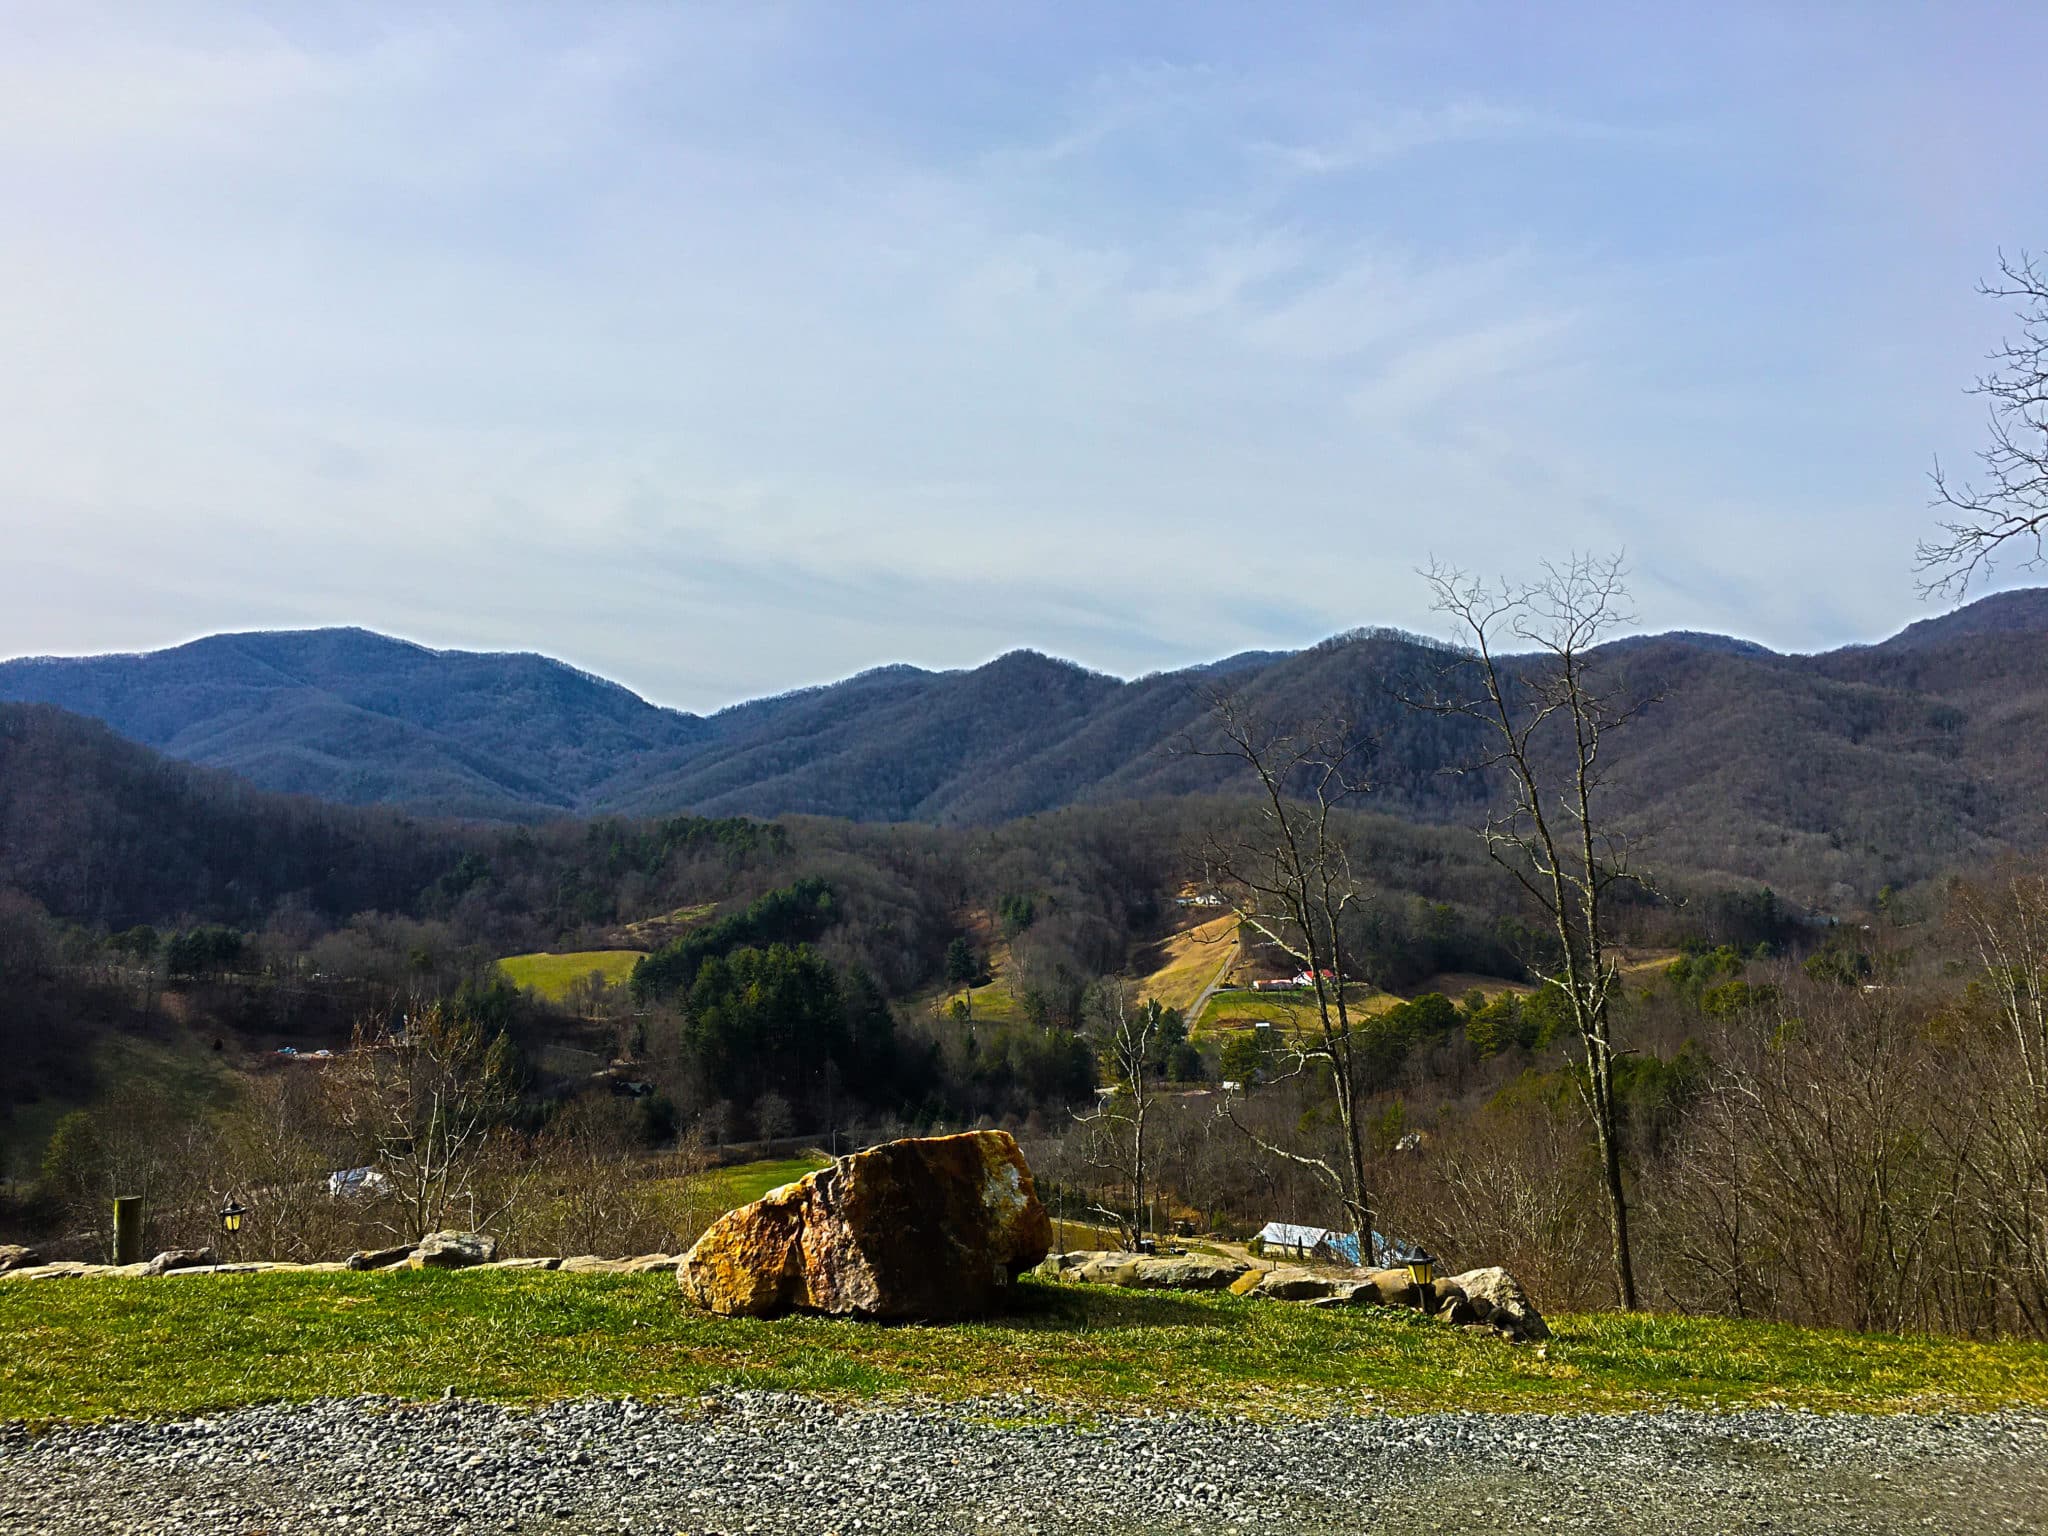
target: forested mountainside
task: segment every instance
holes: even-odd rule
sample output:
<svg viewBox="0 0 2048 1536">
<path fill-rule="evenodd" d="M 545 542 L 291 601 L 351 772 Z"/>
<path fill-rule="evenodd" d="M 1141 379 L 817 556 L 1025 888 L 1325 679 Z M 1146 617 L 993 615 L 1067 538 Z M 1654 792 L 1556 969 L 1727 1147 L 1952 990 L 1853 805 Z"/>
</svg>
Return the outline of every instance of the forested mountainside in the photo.
<svg viewBox="0 0 2048 1536">
<path fill-rule="evenodd" d="M 567 810 L 635 755 L 680 745 L 705 734 L 701 720 L 648 704 L 628 690 L 543 657 L 438 651 L 354 629 L 215 636 L 155 653 L 84 658 L 32 658 L 0 664 L 0 699 L 54 704 L 104 721 L 124 736 L 186 761 L 231 771 L 260 787 L 352 804 L 391 804 L 445 815 L 524 819 Z"/>
<path fill-rule="evenodd" d="M 1400 634 L 1361 631 L 1295 654 L 1252 653 L 1207 667 L 1123 681 L 1026 651 L 955 673 L 896 667 L 699 717 L 658 708 L 615 686 L 540 657 L 438 652 L 357 631 L 221 636 L 151 655 L 0 663 L 0 698 L 55 703 L 186 761 L 227 769 L 262 787 L 447 816 L 522 821 L 572 814 L 824 815 L 858 820 L 985 824 L 1066 806 L 1233 790 L 1230 764 L 1173 750 L 1206 739 L 1208 693 L 1227 686 L 1276 720 L 1343 707 L 1374 734 L 1374 807 L 1416 821 L 1467 821 L 1489 791 L 1469 773 L 1479 742 L 1458 722 L 1416 711 L 1403 701 L 1457 685 L 1455 654 Z M 2039 841 L 2048 789 L 2048 589 L 1994 595 L 1875 645 L 1790 657 L 1725 637 L 1685 634 L 1629 638 L 1602 653 L 1616 685 L 1658 702 L 1643 715 L 1614 759 L 1613 805 L 1679 863 L 1824 892 L 1839 885 L 1865 895 L 1993 848 Z"/>
<path fill-rule="evenodd" d="M 432 826 L 392 811 L 331 805 L 260 791 L 230 773 L 180 763 L 124 739 L 97 722 L 48 705 L 0 705 L 0 890 L 15 889 L 72 921 L 112 927 L 189 917 L 254 926 L 289 901 L 330 922 L 362 910 L 404 911 L 459 858 L 465 843 L 461 828 Z"/>
</svg>

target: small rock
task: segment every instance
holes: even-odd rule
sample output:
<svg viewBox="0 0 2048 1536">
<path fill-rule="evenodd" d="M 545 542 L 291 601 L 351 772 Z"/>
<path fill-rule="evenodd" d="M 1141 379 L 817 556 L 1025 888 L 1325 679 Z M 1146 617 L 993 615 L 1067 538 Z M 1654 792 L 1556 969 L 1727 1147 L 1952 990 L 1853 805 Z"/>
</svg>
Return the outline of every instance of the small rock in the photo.
<svg viewBox="0 0 2048 1536">
<path fill-rule="evenodd" d="M 487 1263 L 496 1259 L 499 1245 L 496 1238 L 482 1232 L 438 1231 L 429 1234 L 413 1249 L 407 1263 L 414 1268 L 460 1269 Z"/>
<path fill-rule="evenodd" d="M 162 1251 L 144 1264 L 141 1273 L 146 1276 L 160 1276 L 170 1271 L 212 1265 L 216 1262 L 214 1250 L 210 1248 L 195 1249 L 175 1249 Z"/>
<path fill-rule="evenodd" d="M 350 1271 L 378 1270 L 395 1266 L 407 1260 L 414 1251 L 411 1245 L 373 1250 L 358 1250 L 344 1261 Z"/>
<path fill-rule="evenodd" d="M 1284 1267 L 1264 1272 L 1251 1292 L 1263 1298 L 1290 1301 L 1311 1301 L 1335 1296 L 1340 1282 L 1318 1276 L 1299 1268 Z"/>
</svg>

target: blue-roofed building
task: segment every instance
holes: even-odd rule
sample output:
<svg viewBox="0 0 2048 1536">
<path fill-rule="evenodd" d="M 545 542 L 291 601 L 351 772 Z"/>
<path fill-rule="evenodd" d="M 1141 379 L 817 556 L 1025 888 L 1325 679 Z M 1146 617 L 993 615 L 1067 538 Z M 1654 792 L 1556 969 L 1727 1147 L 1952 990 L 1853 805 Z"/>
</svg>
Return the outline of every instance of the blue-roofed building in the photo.
<svg viewBox="0 0 2048 1536">
<path fill-rule="evenodd" d="M 1359 1246 L 1356 1234 L 1311 1226 L 1270 1221 L 1255 1237 L 1260 1253 L 1357 1265 L 1359 1261 Z"/>
<path fill-rule="evenodd" d="M 1358 1266 L 1362 1262 L 1357 1234 L 1353 1232 L 1271 1221 L 1252 1239 L 1262 1253 Z M 1415 1246 L 1373 1231 L 1374 1264 L 1397 1264 Z"/>
</svg>

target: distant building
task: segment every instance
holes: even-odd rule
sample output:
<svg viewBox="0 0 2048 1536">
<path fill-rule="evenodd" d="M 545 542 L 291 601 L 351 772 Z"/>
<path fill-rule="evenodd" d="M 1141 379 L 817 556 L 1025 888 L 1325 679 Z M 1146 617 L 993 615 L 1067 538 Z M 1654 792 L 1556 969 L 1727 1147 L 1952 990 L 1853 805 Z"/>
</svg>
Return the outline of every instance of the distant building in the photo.
<svg viewBox="0 0 2048 1536">
<path fill-rule="evenodd" d="M 327 1182 L 327 1192 L 331 1198 L 372 1198 L 390 1193 L 392 1186 L 388 1176 L 376 1169 L 366 1166 L 331 1172 Z"/>
<path fill-rule="evenodd" d="M 1263 1255 L 1275 1254 L 1302 1259 L 1314 1259 L 1355 1265 L 1359 1263 L 1359 1247 L 1356 1234 L 1317 1227 L 1269 1221 L 1254 1239 Z"/>
</svg>

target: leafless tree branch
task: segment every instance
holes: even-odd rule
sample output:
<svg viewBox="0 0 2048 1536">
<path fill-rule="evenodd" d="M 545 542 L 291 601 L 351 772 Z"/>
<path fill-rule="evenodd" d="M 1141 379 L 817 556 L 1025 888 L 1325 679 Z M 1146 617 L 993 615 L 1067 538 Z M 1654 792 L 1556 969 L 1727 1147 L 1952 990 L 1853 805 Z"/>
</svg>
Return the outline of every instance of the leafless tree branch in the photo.
<svg viewBox="0 0 2048 1536">
<path fill-rule="evenodd" d="M 2014 554 L 2022 570 L 2042 566 L 2048 529 L 2048 268 L 2024 250 L 2012 257 L 1999 253 L 2000 279 L 1979 285 L 1980 294 L 2013 304 L 2020 327 L 2019 340 L 2002 342 L 1990 355 L 1991 370 L 1978 378 L 1969 391 L 1988 400 L 1990 444 L 1977 452 L 1983 475 L 1975 481 L 1955 480 L 1937 459 L 1930 476 L 1934 491 L 1931 504 L 1941 515 L 1939 534 L 1916 547 L 1922 594 L 1962 597 L 1976 579 L 1989 577 L 1998 559 Z"/>
</svg>

